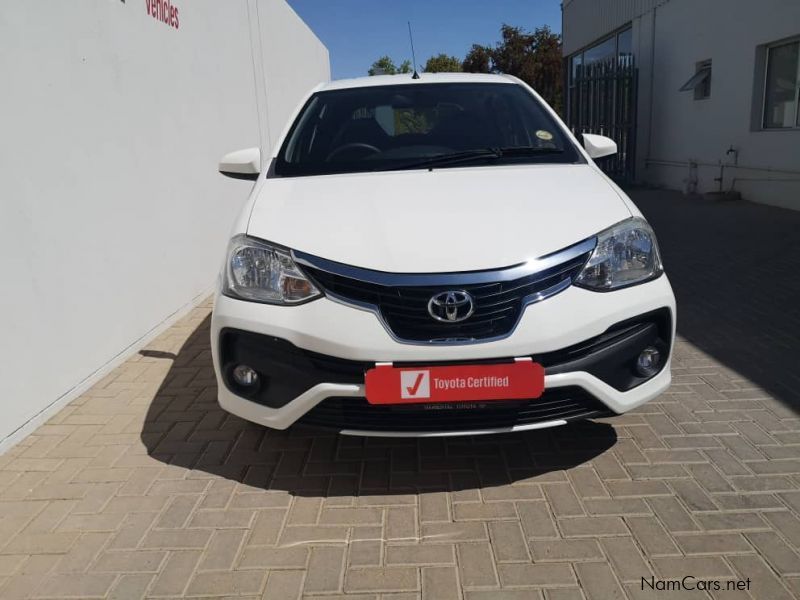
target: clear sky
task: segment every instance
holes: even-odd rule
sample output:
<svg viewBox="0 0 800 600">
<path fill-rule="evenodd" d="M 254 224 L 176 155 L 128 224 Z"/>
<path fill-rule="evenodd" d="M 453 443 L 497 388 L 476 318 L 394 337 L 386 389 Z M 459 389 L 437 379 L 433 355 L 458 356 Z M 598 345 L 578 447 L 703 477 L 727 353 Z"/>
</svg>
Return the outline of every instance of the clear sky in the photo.
<svg viewBox="0 0 800 600">
<path fill-rule="evenodd" d="M 329 49 L 334 79 L 366 75 L 371 63 L 384 54 L 391 56 L 398 65 L 407 58 L 411 59 L 407 28 L 407 20 L 412 22 L 417 61 L 421 66 L 432 55 L 442 52 L 463 58 L 473 43 L 492 45 L 499 40 L 500 26 L 505 23 L 531 30 L 539 26 L 546 25 L 559 34 L 561 29 L 561 15 L 560 0 L 287 0 L 290 4 Z"/>
</svg>

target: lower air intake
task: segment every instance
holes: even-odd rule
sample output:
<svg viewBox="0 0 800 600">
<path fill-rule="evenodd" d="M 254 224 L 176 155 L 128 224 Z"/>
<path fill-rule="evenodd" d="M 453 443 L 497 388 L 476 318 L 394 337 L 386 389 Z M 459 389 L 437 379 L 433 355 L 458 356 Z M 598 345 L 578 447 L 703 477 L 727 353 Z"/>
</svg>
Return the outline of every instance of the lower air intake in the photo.
<svg viewBox="0 0 800 600">
<path fill-rule="evenodd" d="M 438 404 L 385 406 L 369 404 L 365 398 L 328 398 L 302 417 L 298 424 L 329 428 L 381 432 L 410 432 L 465 431 L 504 428 L 541 423 L 556 420 L 574 420 L 600 417 L 612 414 L 607 407 L 579 387 L 566 387 L 547 390 L 539 399 L 520 401 L 502 401 Z"/>
</svg>

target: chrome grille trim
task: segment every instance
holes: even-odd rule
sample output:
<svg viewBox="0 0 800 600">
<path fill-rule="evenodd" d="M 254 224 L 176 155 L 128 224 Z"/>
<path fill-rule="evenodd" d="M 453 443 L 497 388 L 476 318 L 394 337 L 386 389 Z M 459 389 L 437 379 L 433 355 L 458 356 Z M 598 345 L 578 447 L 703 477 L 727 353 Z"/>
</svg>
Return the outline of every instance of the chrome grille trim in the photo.
<svg viewBox="0 0 800 600">
<path fill-rule="evenodd" d="M 547 299 L 569 288 L 576 273 L 575 265 L 580 266 L 581 257 L 587 260 L 596 245 L 596 238 L 590 238 L 560 251 L 514 266 L 495 270 L 454 273 L 442 273 L 400 274 L 383 272 L 346 265 L 297 251 L 293 251 L 293 257 L 301 268 L 306 267 L 311 278 L 333 276 L 342 280 L 337 286 L 341 291 L 330 290 L 323 282 L 315 281 L 328 299 L 338 303 L 373 313 L 393 340 L 399 343 L 414 345 L 462 345 L 494 342 L 511 336 L 519 323 L 527 306 Z M 483 303 L 483 323 L 489 317 L 490 326 L 503 331 L 497 335 L 459 336 L 457 330 L 449 337 L 446 332 L 439 331 L 429 339 L 421 339 L 417 330 L 417 338 L 405 337 L 395 331 L 383 311 L 390 310 L 389 317 L 397 328 L 397 318 L 407 319 L 405 328 L 420 329 L 421 316 L 402 315 L 403 309 L 392 307 L 392 303 L 381 305 L 367 301 L 363 298 L 350 297 L 340 289 L 349 279 L 357 287 L 363 284 L 382 288 L 403 288 L 410 292 L 416 287 L 445 289 L 451 286 L 488 286 L 516 281 L 528 278 L 526 283 L 512 288 L 484 295 L 484 300 L 492 296 L 505 297 L 532 284 L 554 278 L 564 274 L 566 278 L 548 287 L 518 298 L 515 316 L 506 317 L 505 327 L 498 327 L 492 317 L 492 306 L 509 305 L 510 300 L 502 300 L 496 305 Z M 507 308 L 498 309 L 496 313 L 503 313 Z M 481 327 L 480 320 L 475 326 Z"/>
<path fill-rule="evenodd" d="M 392 273 L 352 266 L 319 257 L 295 250 L 290 253 L 296 263 L 344 277 L 378 285 L 403 287 L 424 286 L 449 286 L 470 285 L 508 281 L 528 276 L 551 268 L 574 259 L 595 249 L 598 238 L 592 237 L 560 251 L 516 265 L 499 269 L 450 273 Z"/>
</svg>

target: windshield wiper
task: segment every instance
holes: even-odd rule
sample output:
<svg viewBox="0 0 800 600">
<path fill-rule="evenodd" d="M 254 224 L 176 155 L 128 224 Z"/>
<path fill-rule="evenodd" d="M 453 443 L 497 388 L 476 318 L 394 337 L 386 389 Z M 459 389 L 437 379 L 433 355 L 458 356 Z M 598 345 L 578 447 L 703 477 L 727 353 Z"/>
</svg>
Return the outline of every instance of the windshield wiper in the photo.
<svg viewBox="0 0 800 600">
<path fill-rule="evenodd" d="M 376 169 L 380 171 L 413 169 L 418 168 L 433 168 L 481 159 L 496 160 L 505 157 L 520 157 L 563 153 L 564 149 L 556 148 L 529 146 L 513 146 L 511 147 L 489 147 L 454 153 L 433 156 L 404 164 L 388 166 Z"/>
<path fill-rule="evenodd" d="M 497 150 L 490 148 L 472 150 L 438 155 L 419 159 L 411 162 L 383 167 L 375 170 L 381 171 L 388 170 L 399 170 L 441 166 L 451 164 L 455 164 L 483 158 L 499 158 L 500 155 Z"/>
</svg>

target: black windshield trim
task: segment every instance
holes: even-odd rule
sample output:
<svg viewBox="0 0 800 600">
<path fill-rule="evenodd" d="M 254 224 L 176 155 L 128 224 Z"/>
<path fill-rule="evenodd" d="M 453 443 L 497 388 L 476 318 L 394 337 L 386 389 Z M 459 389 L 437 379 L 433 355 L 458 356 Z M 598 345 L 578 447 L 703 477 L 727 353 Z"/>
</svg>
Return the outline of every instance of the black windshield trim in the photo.
<svg viewBox="0 0 800 600">
<path fill-rule="evenodd" d="M 569 136 L 569 131 L 546 110 L 546 105 L 522 86 L 518 84 L 501 82 L 466 82 L 429 82 L 411 85 L 403 84 L 368 86 L 362 89 L 383 88 L 389 90 L 420 86 L 430 87 L 437 86 L 473 85 L 478 86 L 513 86 L 521 89 L 529 95 L 532 101 L 540 105 L 543 114 L 559 132 L 563 138 L 563 146 L 552 150 L 527 154 L 517 152 L 515 148 L 526 150 L 525 146 L 506 148 L 491 148 L 453 153 L 466 156 L 462 160 L 458 159 L 450 164 L 445 156 L 431 156 L 431 161 L 436 162 L 435 169 L 462 167 L 473 161 L 473 157 L 467 155 L 475 151 L 474 164 L 468 165 L 478 167 L 529 164 L 585 164 L 586 160 Z M 394 165 L 380 165 L 369 169 L 368 161 L 360 160 L 353 163 L 331 163 L 331 169 L 320 169 L 317 162 L 313 171 L 295 170 L 298 168 L 284 160 L 288 146 L 302 121 L 302 117 L 313 103 L 321 96 L 352 92 L 360 88 L 344 88 L 314 92 L 307 100 L 299 112 L 282 142 L 279 152 L 273 160 L 266 178 L 289 178 L 412 170 L 422 170 L 431 168 L 421 157 L 418 166 L 401 163 Z M 569 155 L 570 160 L 564 160 L 563 154 Z M 506 156 L 502 156 L 502 150 L 509 151 Z"/>
</svg>

